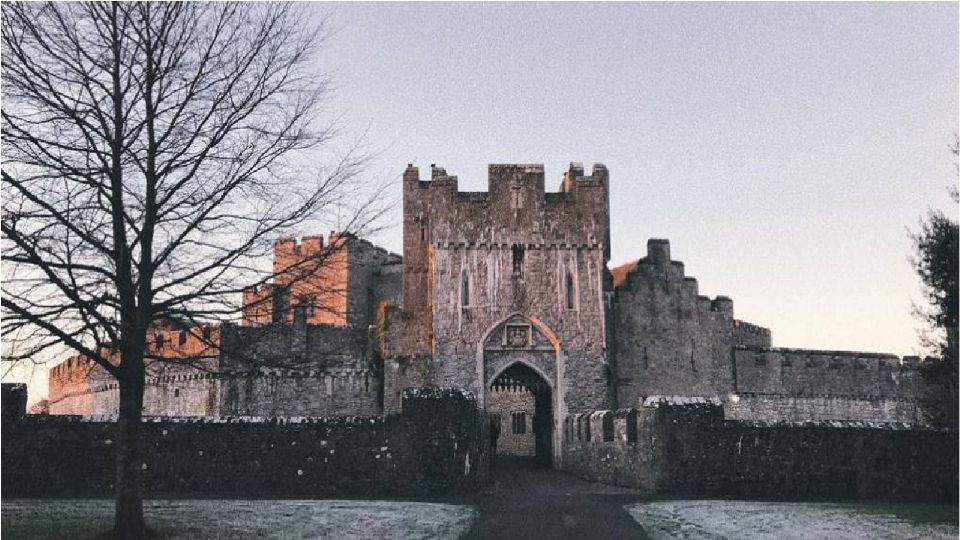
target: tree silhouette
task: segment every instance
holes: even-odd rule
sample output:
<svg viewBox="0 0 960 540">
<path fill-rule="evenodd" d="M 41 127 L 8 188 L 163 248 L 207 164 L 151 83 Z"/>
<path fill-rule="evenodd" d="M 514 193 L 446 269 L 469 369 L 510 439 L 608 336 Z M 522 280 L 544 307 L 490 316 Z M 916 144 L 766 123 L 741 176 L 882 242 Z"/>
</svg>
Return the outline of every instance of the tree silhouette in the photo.
<svg viewBox="0 0 960 540">
<path fill-rule="evenodd" d="M 310 65 L 324 38 L 324 21 L 311 25 L 307 14 L 287 4 L 183 3 L 7 3 L 2 7 L 3 79 L 2 141 L 3 145 L 3 335 L 6 361 L 25 361 L 65 346 L 87 357 L 117 380 L 120 397 L 118 424 L 115 534 L 125 538 L 143 537 L 140 428 L 146 371 L 153 359 L 146 339 L 158 321 L 185 321 L 188 327 L 237 315 L 243 287 L 270 279 L 256 262 L 270 251 L 273 238 L 316 224 L 319 215 L 337 213 L 343 239 L 365 232 L 379 214 L 379 193 L 360 178 L 366 160 L 355 144 L 339 154 L 332 143 L 337 122 L 325 119 L 324 103 L 331 80 Z M 324 265 L 325 255 L 300 265 Z"/>
</svg>

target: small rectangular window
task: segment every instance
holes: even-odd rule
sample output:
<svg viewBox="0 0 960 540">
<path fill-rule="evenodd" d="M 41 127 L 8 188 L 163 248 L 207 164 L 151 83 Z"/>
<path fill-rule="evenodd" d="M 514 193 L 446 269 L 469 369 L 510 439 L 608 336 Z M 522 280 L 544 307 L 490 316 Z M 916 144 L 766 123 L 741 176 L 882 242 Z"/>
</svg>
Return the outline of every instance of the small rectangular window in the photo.
<svg viewBox="0 0 960 540">
<path fill-rule="evenodd" d="M 602 421 L 603 440 L 607 442 L 613 441 L 614 437 L 614 421 L 613 414 L 608 412 L 603 416 Z"/>
<path fill-rule="evenodd" d="M 526 417 L 524 412 L 518 412 L 512 414 L 512 430 L 514 434 L 526 434 Z"/>
</svg>

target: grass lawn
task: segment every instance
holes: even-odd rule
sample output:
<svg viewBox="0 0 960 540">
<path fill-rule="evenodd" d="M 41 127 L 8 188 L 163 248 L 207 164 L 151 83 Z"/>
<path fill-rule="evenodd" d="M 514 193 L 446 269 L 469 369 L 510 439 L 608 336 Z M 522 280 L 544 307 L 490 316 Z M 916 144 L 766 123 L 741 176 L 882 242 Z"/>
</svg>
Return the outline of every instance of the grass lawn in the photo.
<svg viewBox="0 0 960 540">
<path fill-rule="evenodd" d="M 187 539 L 273 538 L 280 539 L 339 538 L 376 539 L 385 538 L 398 539 L 459 538 L 469 530 L 476 519 L 476 512 L 471 506 L 394 501 L 331 500 L 154 500 L 145 502 L 145 515 L 148 525 L 158 538 Z M 113 500 L 63 500 L 31 499 L 3 501 L 0 528 L 4 540 L 29 539 L 90 539 L 101 535 L 112 527 Z"/>
<path fill-rule="evenodd" d="M 624 508 L 645 530 L 652 540 L 742 539 L 747 540 L 818 540 L 822 539 L 851 540 L 866 538 L 881 540 L 926 540 L 949 539 L 954 540 L 958 537 L 957 506 L 914 503 L 798 503 L 722 500 L 676 500 L 648 502 L 628 505 Z"/>
</svg>

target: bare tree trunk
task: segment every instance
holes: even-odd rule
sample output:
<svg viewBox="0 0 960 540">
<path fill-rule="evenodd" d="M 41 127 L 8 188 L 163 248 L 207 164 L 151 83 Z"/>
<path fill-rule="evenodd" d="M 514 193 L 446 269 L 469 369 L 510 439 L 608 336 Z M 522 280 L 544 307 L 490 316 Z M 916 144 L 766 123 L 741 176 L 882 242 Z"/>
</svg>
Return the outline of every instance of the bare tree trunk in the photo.
<svg viewBox="0 0 960 540">
<path fill-rule="evenodd" d="M 142 410 L 144 390 L 144 369 L 142 355 L 138 360 L 125 358 L 122 360 L 119 381 L 119 390 L 120 396 L 118 425 L 118 442 L 116 460 L 116 499 L 114 532 L 117 538 L 126 539 L 135 539 L 144 538 L 145 532 L 142 498 L 142 476 L 143 456 L 140 441 Z"/>
</svg>

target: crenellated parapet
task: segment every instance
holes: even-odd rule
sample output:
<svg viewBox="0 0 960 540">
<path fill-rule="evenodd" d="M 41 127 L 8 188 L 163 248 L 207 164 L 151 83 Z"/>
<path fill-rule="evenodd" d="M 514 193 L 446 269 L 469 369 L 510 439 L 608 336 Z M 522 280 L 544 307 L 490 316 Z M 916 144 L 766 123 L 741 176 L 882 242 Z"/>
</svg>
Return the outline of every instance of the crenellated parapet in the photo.
<svg viewBox="0 0 960 540">
<path fill-rule="evenodd" d="M 491 164 L 488 168 L 488 192 L 461 192 L 458 188 L 458 179 L 441 167 L 431 166 L 430 180 L 419 180 L 419 169 L 410 164 L 404 174 L 404 210 L 405 256 L 413 266 L 419 260 L 409 260 L 412 252 L 430 245 L 483 245 L 493 249 L 520 243 L 534 245 L 570 245 L 595 244 L 601 246 L 609 258 L 609 232 L 608 171 L 602 164 L 595 164 L 591 175 L 585 176 L 582 165 L 574 164 L 564 173 L 559 192 L 546 193 L 544 167 L 540 164 Z"/>
<path fill-rule="evenodd" d="M 700 294 L 697 280 L 685 274 L 683 262 L 672 260 L 669 241 L 655 238 L 648 240 L 646 257 L 612 269 L 613 301 L 610 306 L 614 363 L 617 374 L 617 401 L 620 406 L 633 405 L 640 396 L 659 394 L 686 396 L 722 396 L 729 393 L 735 379 L 730 352 L 735 345 L 770 346 L 770 330 L 734 318 L 733 300 L 725 296 L 708 297 Z"/>
<path fill-rule="evenodd" d="M 376 304 L 383 299 L 394 299 L 400 296 L 399 270 L 400 256 L 352 235 L 332 232 L 326 239 L 321 235 L 311 235 L 298 238 L 279 238 L 274 245 L 273 272 L 270 282 L 248 287 L 243 291 L 243 313 L 241 324 L 245 326 L 259 326 L 274 323 L 292 324 L 297 311 L 301 311 L 308 324 L 322 324 L 366 326 L 370 324 Z"/>
</svg>

